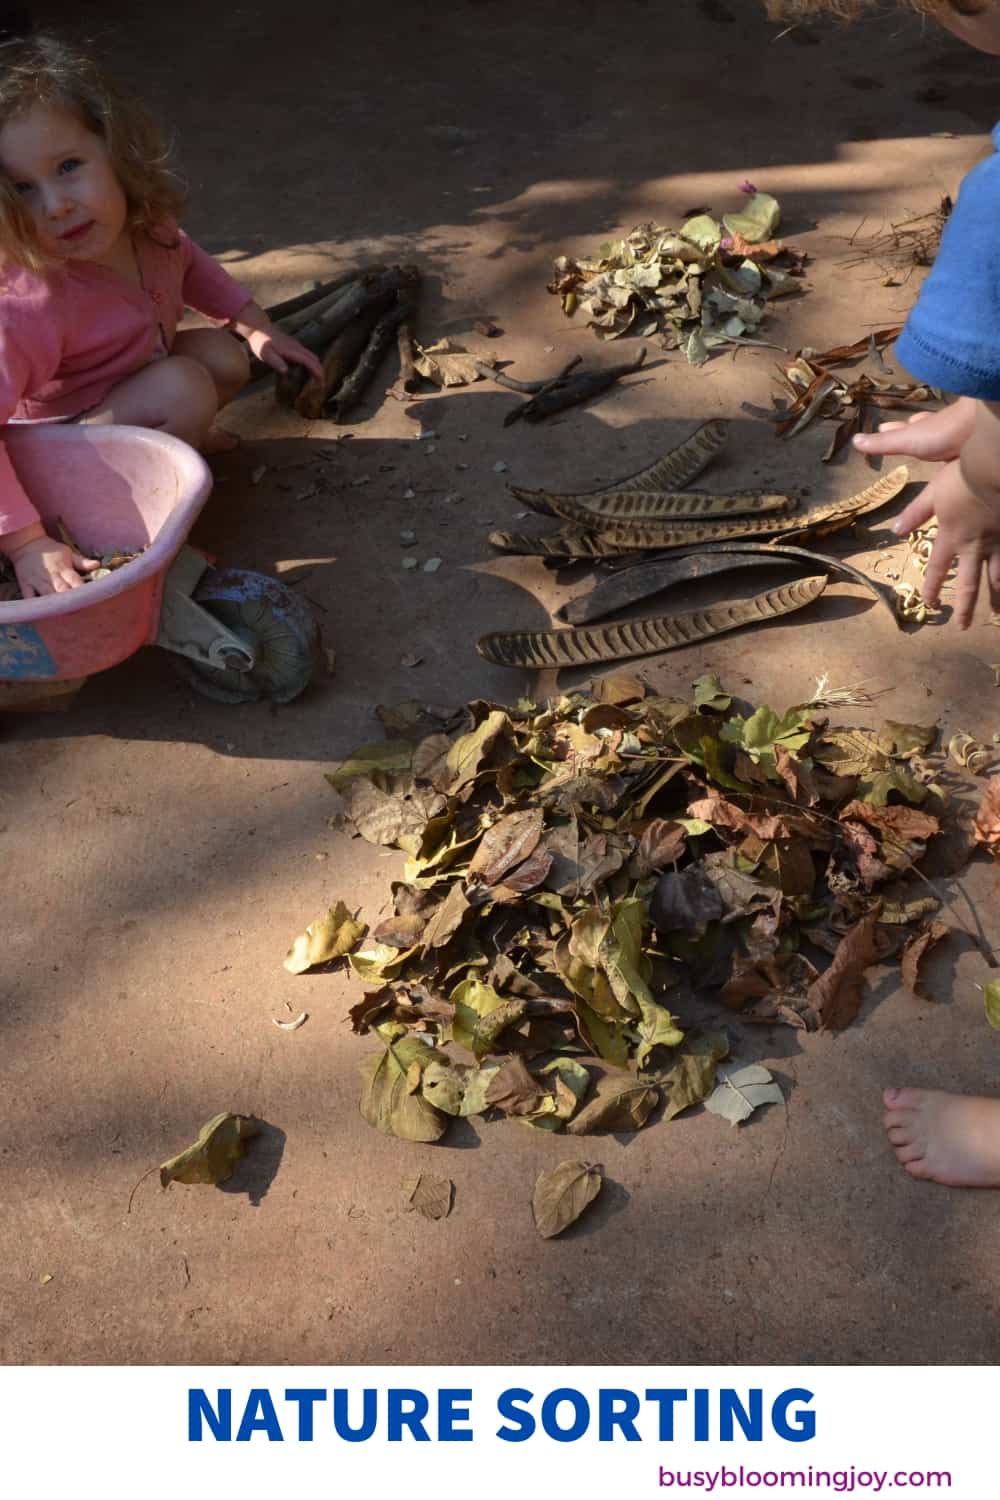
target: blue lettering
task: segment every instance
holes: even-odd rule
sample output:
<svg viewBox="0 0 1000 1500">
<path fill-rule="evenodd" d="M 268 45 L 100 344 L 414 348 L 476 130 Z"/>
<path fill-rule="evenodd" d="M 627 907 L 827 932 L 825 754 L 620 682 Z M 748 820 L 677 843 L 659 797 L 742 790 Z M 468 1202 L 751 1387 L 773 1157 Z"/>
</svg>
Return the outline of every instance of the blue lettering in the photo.
<svg viewBox="0 0 1000 1500">
<path fill-rule="evenodd" d="M 659 1442 L 670 1442 L 674 1441 L 674 1406 L 676 1402 L 687 1401 L 688 1393 L 686 1389 L 670 1388 L 672 1389 L 646 1389 L 645 1400 L 657 1402 L 659 1409 Z"/>
<path fill-rule="evenodd" d="M 601 1389 L 599 1395 L 599 1441 L 604 1442 L 613 1441 L 616 1427 L 620 1430 L 628 1442 L 642 1441 L 633 1421 L 640 1412 L 640 1400 L 635 1392 L 623 1389 Z"/>
<path fill-rule="evenodd" d="M 363 1392 L 363 1406 L 361 1426 L 357 1428 L 352 1428 L 349 1421 L 348 1402 L 350 1392 L 345 1388 L 335 1388 L 333 1392 L 333 1425 L 337 1436 L 348 1442 L 366 1442 L 373 1434 L 376 1428 L 378 1407 L 376 1389 L 366 1387 Z"/>
<path fill-rule="evenodd" d="M 430 1442 L 430 1437 L 423 1425 L 423 1420 L 427 1415 L 430 1406 L 426 1396 L 422 1391 L 390 1388 L 387 1393 L 387 1435 L 390 1442 L 402 1441 L 403 1428 L 408 1429 L 411 1437 L 422 1442 Z"/>
<path fill-rule="evenodd" d="M 532 1392 L 522 1388 L 511 1388 L 500 1393 L 497 1404 L 499 1415 L 515 1423 L 515 1427 L 503 1426 L 497 1430 L 496 1437 L 508 1442 L 522 1442 L 532 1437 L 536 1428 L 536 1421 L 530 1413 L 521 1409 L 521 1405 L 534 1399 Z"/>
<path fill-rule="evenodd" d="M 255 1431 L 265 1431 L 270 1441 L 283 1441 L 283 1436 L 271 1396 L 267 1388 L 252 1388 L 249 1394 L 237 1435 L 236 1442 L 247 1442 Z"/>
<path fill-rule="evenodd" d="M 298 1437 L 300 1441 L 314 1441 L 314 1407 L 317 1401 L 325 1401 L 327 1394 L 326 1390 L 313 1388 L 294 1388 L 285 1390 L 285 1400 L 297 1402 L 299 1408 L 298 1429 Z"/>
<path fill-rule="evenodd" d="M 541 1418 L 543 1431 L 556 1441 L 565 1442 L 577 1441 L 589 1428 L 590 1414 L 588 1402 L 580 1391 L 570 1388 L 558 1388 L 548 1394 L 542 1403 Z M 570 1428 L 564 1428 L 559 1425 L 557 1414 L 559 1406 L 565 1402 L 573 1407 L 575 1418 Z"/>
<path fill-rule="evenodd" d="M 783 1392 L 776 1398 L 772 1408 L 772 1423 L 778 1436 L 792 1442 L 803 1442 L 813 1439 L 816 1434 L 816 1415 L 813 1411 L 797 1410 L 790 1417 L 789 1408 L 793 1403 L 808 1403 L 814 1399 L 813 1393 L 803 1388 L 792 1388 Z"/>
<path fill-rule="evenodd" d="M 695 1441 L 702 1442 L 710 1441 L 709 1391 L 704 1388 L 697 1388 L 694 1393 L 695 1401 Z"/>
<path fill-rule="evenodd" d="M 747 1440 L 755 1442 L 763 1442 L 763 1391 L 758 1388 L 752 1388 L 749 1392 L 749 1413 L 743 1406 L 735 1390 L 723 1387 L 720 1391 L 720 1440 L 730 1442 L 734 1440 L 734 1416 Z"/>
<path fill-rule="evenodd" d="M 440 1441 L 456 1441 L 469 1442 L 473 1440 L 473 1433 L 470 1427 L 456 1427 L 457 1422 L 469 1423 L 472 1393 L 470 1389 L 443 1389 L 438 1391 L 439 1401 L 439 1414 L 438 1437 Z"/>
<path fill-rule="evenodd" d="M 188 1392 L 188 1441 L 201 1442 L 203 1437 L 203 1420 L 207 1423 L 213 1437 L 220 1441 L 231 1441 L 232 1431 L 232 1389 L 219 1389 L 217 1394 L 218 1410 L 214 1410 L 205 1391 L 200 1388 L 190 1388 Z"/>
</svg>

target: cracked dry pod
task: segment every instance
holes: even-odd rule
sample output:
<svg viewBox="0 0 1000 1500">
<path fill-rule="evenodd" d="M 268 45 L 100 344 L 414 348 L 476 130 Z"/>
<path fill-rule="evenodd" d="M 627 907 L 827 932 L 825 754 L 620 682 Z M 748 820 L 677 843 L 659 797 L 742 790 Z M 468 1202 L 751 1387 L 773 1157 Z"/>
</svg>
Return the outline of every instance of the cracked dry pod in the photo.
<svg viewBox="0 0 1000 1500">
<path fill-rule="evenodd" d="M 236 666 L 216 669 L 193 661 L 188 664 L 191 684 L 202 696 L 228 704 L 268 699 L 282 704 L 291 701 L 306 688 L 320 660 L 320 635 L 318 623 L 309 605 L 296 593 L 272 577 L 241 569 L 207 569 L 193 594 L 194 600 L 253 648 L 255 665 L 247 671 Z"/>
</svg>

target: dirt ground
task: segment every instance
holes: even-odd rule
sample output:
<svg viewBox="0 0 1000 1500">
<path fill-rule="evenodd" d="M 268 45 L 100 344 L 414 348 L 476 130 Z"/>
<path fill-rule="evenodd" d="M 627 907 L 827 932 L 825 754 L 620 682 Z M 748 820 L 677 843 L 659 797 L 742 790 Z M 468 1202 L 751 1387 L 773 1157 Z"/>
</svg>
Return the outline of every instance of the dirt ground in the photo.
<svg viewBox="0 0 1000 1500">
<path fill-rule="evenodd" d="M 747 1044 L 781 1079 L 787 1102 L 737 1131 L 703 1112 L 591 1147 L 609 1182 L 587 1220 L 559 1242 L 538 1239 L 527 1207 L 535 1174 L 568 1154 L 559 1139 L 501 1124 L 454 1130 L 446 1147 L 405 1145 L 372 1132 L 358 1116 L 356 1064 L 371 1048 L 344 1024 L 351 984 L 340 974 L 291 978 L 280 965 L 291 936 L 338 895 L 374 919 L 386 901 L 396 858 L 331 830 L 327 767 L 379 732 L 375 704 L 548 694 L 556 685 L 481 662 L 473 642 L 486 629 L 541 626 L 566 591 L 540 564 L 492 556 L 487 531 L 517 524 L 505 480 L 586 489 L 644 465 L 702 419 L 727 416 L 734 436 L 712 482 L 809 487 L 816 499 L 851 493 L 872 477 L 859 457 L 821 467 L 826 431 L 781 444 L 740 403 L 768 404 L 774 353 L 751 348 L 693 371 L 673 355 L 600 402 L 539 428 L 500 425 L 514 398 L 487 384 L 402 405 L 385 397 L 391 366 L 349 428 L 299 422 L 256 388 L 230 412 L 244 448 L 225 458 L 195 539 L 233 564 L 277 571 L 310 596 L 337 655 L 336 673 L 288 708 L 215 706 L 193 695 L 173 659 L 151 649 L 88 683 L 70 713 L 0 720 L 0 822 L 4 931 L 0 1000 L 0 1358 L 8 1362 L 459 1363 L 995 1363 L 995 1198 L 912 1183 L 897 1166 L 880 1133 L 880 1089 L 906 1081 L 980 1092 L 1000 1086 L 1000 1050 L 982 1018 L 983 960 L 961 936 L 934 963 L 929 1004 L 877 981 L 855 1026 L 835 1038 L 765 1029 Z M 528 377 L 580 354 L 612 363 L 635 345 L 601 346 L 544 291 L 553 254 L 589 248 L 647 218 L 672 224 L 691 206 L 729 204 L 746 176 L 783 200 L 786 236 L 813 256 L 808 296 L 776 307 L 769 335 L 792 349 L 843 342 L 902 319 L 919 284 L 885 287 L 878 267 L 842 268 L 848 236 L 933 207 L 985 150 L 1000 88 L 996 64 L 915 23 L 776 36 L 753 0 L 627 0 L 575 9 L 551 0 L 434 0 L 386 7 L 193 3 L 148 7 L 107 0 L 83 8 L 119 72 L 170 124 L 192 188 L 186 227 L 267 302 L 376 255 L 419 262 L 428 277 L 421 332 L 484 346 L 472 323 L 489 315 L 506 330 L 492 348 Z M 817 675 L 893 689 L 878 709 L 989 739 L 997 725 L 996 628 L 893 630 L 853 588 L 836 585 L 807 616 L 644 663 L 651 684 L 680 694 L 708 668 L 749 698 L 781 707 L 810 696 Z M 230 1189 L 141 1187 L 126 1215 L 130 1187 L 224 1108 L 260 1115 L 269 1129 Z M 455 1212 L 437 1225 L 400 1211 L 400 1179 L 432 1166 L 456 1181 Z M 996 874 L 979 863 L 964 881 L 994 942 L 1000 942 Z M 405 573 L 397 533 L 408 526 L 440 571 Z M 854 541 L 860 556 L 888 542 L 884 519 Z M 67 23 L 81 7 L 41 0 L 39 19 Z M 272 1026 L 287 1003 L 311 1019 L 293 1034 Z"/>
</svg>

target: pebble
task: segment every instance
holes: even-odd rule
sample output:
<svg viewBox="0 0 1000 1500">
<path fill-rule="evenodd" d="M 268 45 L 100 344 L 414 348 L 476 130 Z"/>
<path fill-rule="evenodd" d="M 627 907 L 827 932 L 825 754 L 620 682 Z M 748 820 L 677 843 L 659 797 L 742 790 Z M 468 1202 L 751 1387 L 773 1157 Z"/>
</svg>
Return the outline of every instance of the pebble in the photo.
<svg viewBox="0 0 1000 1500">
<path fill-rule="evenodd" d="M 404 492 L 404 499 L 410 500 L 416 497 L 416 492 L 411 488 L 407 488 Z"/>
<path fill-rule="evenodd" d="M 416 558 L 412 557 L 404 557 L 402 561 L 401 565 L 404 570 L 415 570 L 418 564 Z"/>
<path fill-rule="evenodd" d="M 461 503 L 463 497 L 458 491 L 444 495 L 444 503 L 451 504 Z"/>
<path fill-rule="evenodd" d="M 493 472 L 498 473 L 503 473 L 508 472 L 508 466 L 503 460 L 498 460 L 493 466 Z"/>
<path fill-rule="evenodd" d="M 425 452 L 430 455 L 436 452 L 436 444 L 431 443 L 426 446 Z"/>
<path fill-rule="evenodd" d="M 250 477 L 251 484 L 257 485 L 267 472 L 267 466 L 264 464 L 260 464 L 252 470 Z"/>
<path fill-rule="evenodd" d="M 362 476 L 352 481 L 352 487 L 361 487 L 370 483 L 370 476 Z"/>
<path fill-rule="evenodd" d="M 407 547 L 414 545 L 416 541 L 416 533 L 411 530 L 402 530 L 399 534 L 400 544 Z"/>
<path fill-rule="evenodd" d="M 423 571 L 426 573 L 434 573 L 441 567 L 442 559 L 438 557 L 431 557 L 423 564 Z"/>
</svg>

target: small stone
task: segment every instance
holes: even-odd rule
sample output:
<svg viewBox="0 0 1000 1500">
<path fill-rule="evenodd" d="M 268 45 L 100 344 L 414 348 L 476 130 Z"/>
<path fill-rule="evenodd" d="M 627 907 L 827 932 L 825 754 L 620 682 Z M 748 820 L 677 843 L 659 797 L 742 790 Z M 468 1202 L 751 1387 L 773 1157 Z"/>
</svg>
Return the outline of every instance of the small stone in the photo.
<svg viewBox="0 0 1000 1500">
<path fill-rule="evenodd" d="M 438 435 L 437 431 L 433 430 L 422 430 L 414 434 L 418 441 L 434 440 Z"/>
<path fill-rule="evenodd" d="M 457 435 L 458 441 L 464 442 L 468 441 L 469 433 L 461 433 Z"/>
<path fill-rule="evenodd" d="M 406 668 L 414 668 L 421 664 L 424 659 L 420 656 L 413 653 L 409 653 L 401 656 L 399 664 Z"/>
<path fill-rule="evenodd" d="M 432 444 L 428 444 L 424 451 L 429 455 L 430 455 L 436 452 L 436 444 L 430 443 Z"/>
<path fill-rule="evenodd" d="M 498 473 L 498 474 L 508 472 L 508 466 L 503 460 L 498 460 L 493 466 L 493 472 Z"/>
<path fill-rule="evenodd" d="M 252 469 L 250 477 L 251 484 L 257 485 L 267 472 L 267 465 L 261 464 Z"/>
<path fill-rule="evenodd" d="M 426 560 L 422 568 L 425 573 L 435 573 L 441 567 L 442 559 L 438 557 L 433 557 Z"/>
<path fill-rule="evenodd" d="M 444 496 L 444 503 L 449 504 L 457 504 L 462 502 L 463 496 L 457 492 L 452 492 Z"/>
<path fill-rule="evenodd" d="M 412 557 L 406 557 L 402 559 L 401 565 L 404 570 L 413 570 L 418 566 L 418 562 L 416 558 Z"/>
<path fill-rule="evenodd" d="M 467 463 L 457 463 L 454 468 L 458 471 L 465 471 L 469 469 L 470 465 Z"/>
<path fill-rule="evenodd" d="M 530 515 L 530 511 L 523 510 L 523 511 L 516 513 L 516 519 L 525 519 Z"/>
<path fill-rule="evenodd" d="M 544 346 L 544 352 L 551 353 L 555 352 L 555 346 L 549 345 Z"/>
<path fill-rule="evenodd" d="M 401 530 L 399 536 L 401 545 L 407 547 L 414 545 L 416 541 L 416 533 L 411 530 Z"/>
<path fill-rule="evenodd" d="M 38 1279 L 40 1285 L 44 1286 L 52 1282 L 54 1278 L 52 1274 L 47 1272 L 41 1274 Z"/>
<path fill-rule="evenodd" d="M 403 499 L 411 500 L 416 497 L 416 492 L 411 488 L 407 488 L 404 492 Z"/>
<path fill-rule="evenodd" d="M 362 476 L 352 481 L 352 487 L 363 487 L 371 482 L 370 476 Z"/>
</svg>

